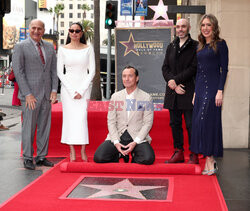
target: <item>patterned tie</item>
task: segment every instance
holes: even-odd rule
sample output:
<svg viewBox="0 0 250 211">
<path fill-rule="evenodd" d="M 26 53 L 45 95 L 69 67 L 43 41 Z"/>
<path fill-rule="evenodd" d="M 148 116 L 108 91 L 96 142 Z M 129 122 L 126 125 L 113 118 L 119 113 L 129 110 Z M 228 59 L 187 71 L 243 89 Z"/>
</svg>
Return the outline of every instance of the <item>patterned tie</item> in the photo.
<svg viewBox="0 0 250 211">
<path fill-rule="evenodd" d="M 42 63 L 45 64 L 45 61 L 42 50 L 41 51 L 40 43 L 35 44 L 37 45 L 40 56 Z"/>
</svg>

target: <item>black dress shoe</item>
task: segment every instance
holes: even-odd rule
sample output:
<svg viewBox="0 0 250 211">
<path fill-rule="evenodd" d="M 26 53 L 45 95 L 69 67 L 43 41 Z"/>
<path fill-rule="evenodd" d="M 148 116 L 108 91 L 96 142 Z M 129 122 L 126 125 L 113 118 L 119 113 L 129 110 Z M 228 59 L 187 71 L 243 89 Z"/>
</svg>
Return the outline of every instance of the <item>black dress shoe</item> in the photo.
<svg viewBox="0 0 250 211">
<path fill-rule="evenodd" d="M 32 160 L 24 160 L 24 168 L 31 170 L 35 170 L 35 165 L 34 165 Z"/>
<path fill-rule="evenodd" d="M 125 155 L 125 156 L 121 154 L 120 153 L 120 158 L 123 158 L 124 162 L 127 163 L 129 162 L 129 155 Z"/>
<path fill-rule="evenodd" d="M 49 161 L 45 158 L 41 159 L 37 161 L 36 160 L 36 165 L 39 166 L 45 166 L 52 167 L 55 165 L 53 163 Z"/>
<path fill-rule="evenodd" d="M 123 158 L 125 163 L 128 163 L 129 161 L 129 155 L 125 155 Z"/>
</svg>

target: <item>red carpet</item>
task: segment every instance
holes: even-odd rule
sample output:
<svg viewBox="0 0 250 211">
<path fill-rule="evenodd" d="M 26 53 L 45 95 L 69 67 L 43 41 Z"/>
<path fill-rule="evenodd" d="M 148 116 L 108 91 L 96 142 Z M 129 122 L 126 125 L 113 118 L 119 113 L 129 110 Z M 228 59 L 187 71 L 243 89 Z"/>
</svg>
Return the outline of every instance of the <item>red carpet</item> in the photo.
<svg viewBox="0 0 250 211">
<path fill-rule="evenodd" d="M 156 163 L 152 165 L 143 165 L 132 163 L 113 163 L 99 164 L 92 162 L 87 163 L 77 162 L 65 162 L 60 165 L 61 172 L 74 173 L 114 173 L 137 174 L 168 174 L 191 175 L 196 175 L 194 174 L 200 175 L 201 173 L 201 169 L 199 165 L 176 164 L 170 164 L 168 165 L 164 163 Z"/>
<path fill-rule="evenodd" d="M 86 151 L 88 156 L 92 157 L 97 148 L 105 139 L 108 133 L 107 126 L 107 108 L 109 102 L 96 101 L 92 101 L 89 103 L 88 116 L 89 140 L 90 144 L 86 146 Z M 173 152 L 173 143 L 172 138 L 171 129 L 169 125 L 169 114 L 168 110 L 164 109 L 161 111 L 154 111 L 154 123 L 152 128 L 150 132 L 150 136 L 152 137 L 152 147 L 154 148 L 157 159 L 165 159 L 166 157 L 170 157 Z M 49 145 L 49 157 L 58 157 L 69 156 L 69 149 L 68 145 L 60 143 L 61 136 L 62 120 L 62 107 L 61 102 L 52 106 L 52 117 L 50 138 Z M 185 151 L 186 157 L 189 153 L 187 144 L 187 133 L 184 129 L 184 137 Z M 34 147 L 36 150 L 36 146 L 34 142 Z M 184 122 L 182 126 L 185 126 Z"/>
<path fill-rule="evenodd" d="M 182 175 L 150 174 L 133 174 L 134 179 L 140 177 L 153 178 L 170 178 L 173 182 L 172 193 L 170 201 L 165 200 L 158 201 L 132 200 L 96 199 L 71 199 L 63 197 L 78 180 L 82 177 L 112 177 L 120 176 L 125 177 L 131 177 L 131 174 L 108 174 L 88 173 L 60 173 L 60 164 L 59 164 L 47 172 L 13 197 L 0 206 L 1 210 L 13 210 L 38 211 L 43 210 L 50 211 L 87 210 L 100 210 L 104 211 L 112 209 L 113 210 L 127 210 L 131 211 L 135 210 L 152 211 L 162 210 L 189 211 L 202 211 L 226 211 L 227 208 L 217 181 L 215 176 Z"/>
</svg>

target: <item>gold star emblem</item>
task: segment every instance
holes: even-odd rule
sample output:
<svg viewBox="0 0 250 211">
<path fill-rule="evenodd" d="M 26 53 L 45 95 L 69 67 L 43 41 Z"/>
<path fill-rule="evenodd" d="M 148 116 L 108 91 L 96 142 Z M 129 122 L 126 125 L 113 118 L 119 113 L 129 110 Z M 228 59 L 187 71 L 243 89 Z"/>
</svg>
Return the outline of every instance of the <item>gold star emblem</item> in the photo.
<svg viewBox="0 0 250 211">
<path fill-rule="evenodd" d="M 124 55 L 125 56 L 131 52 L 137 55 L 138 57 L 139 55 L 139 54 L 137 50 L 134 46 L 135 43 L 134 38 L 132 33 L 130 33 L 129 40 L 127 41 L 120 41 L 121 44 L 126 47 L 126 49 Z"/>
</svg>

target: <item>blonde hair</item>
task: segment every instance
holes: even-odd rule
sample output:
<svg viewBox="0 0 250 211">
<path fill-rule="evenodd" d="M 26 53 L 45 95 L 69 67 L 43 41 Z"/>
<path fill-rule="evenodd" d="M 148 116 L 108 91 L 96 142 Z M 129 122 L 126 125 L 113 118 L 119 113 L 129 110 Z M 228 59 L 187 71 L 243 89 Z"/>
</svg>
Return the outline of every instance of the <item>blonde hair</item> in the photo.
<svg viewBox="0 0 250 211">
<path fill-rule="evenodd" d="M 203 49 L 206 43 L 206 39 L 205 38 L 202 34 L 201 31 L 201 27 L 203 20 L 207 18 L 211 22 L 212 26 L 212 38 L 210 43 L 210 47 L 216 52 L 217 48 L 217 42 L 222 40 L 219 35 L 220 33 L 220 29 L 219 27 L 217 18 L 212 14 L 204 14 L 201 19 L 199 24 L 200 30 L 200 34 L 198 36 L 199 43 L 197 52 Z"/>
</svg>

